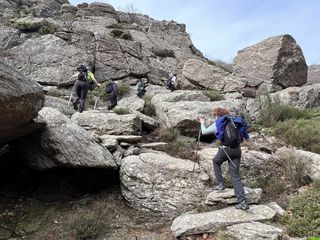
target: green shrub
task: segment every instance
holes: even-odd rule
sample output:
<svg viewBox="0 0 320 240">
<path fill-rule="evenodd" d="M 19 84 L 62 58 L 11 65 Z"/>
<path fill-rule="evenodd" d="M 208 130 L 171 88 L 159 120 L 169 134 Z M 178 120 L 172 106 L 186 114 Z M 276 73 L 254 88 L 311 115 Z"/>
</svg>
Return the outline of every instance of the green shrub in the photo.
<svg viewBox="0 0 320 240">
<path fill-rule="evenodd" d="M 274 131 L 274 135 L 285 141 L 286 143 L 291 144 L 297 147 L 303 148 L 303 149 L 317 153 L 320 153 L 320 125 L 318 120 L 299 119 L 301 120 L 290 120 L 283 122 L 279 122 L 275 127 Z"/>
<path fill-rule="evenodd" d="M 308 237 L 307 240 L 320 240 L 320 237 Z"/>
<path fill-rule="evenodd" d="M 148 96 L 144 96 L 143 98 L 145 102 L 145 103 L 142 113 L 143 113 L 148 116 L 156 116 L 156 109 L 154 105 L 151 101 L 151 98 L 153 97 Z"/>
<path fill-rule="evenodd" d="M 282 218 L 281 221 L 286 227 L 289 234 L 295 236 L 299 237 L 308 236 L 320 236 L 320 189 L 311 188 L 305 192 L 296 196 L 290 200 L 288 206 L 287 211 Z"/>
<path fill-rule="evenodd" d="M 109 28 L 122 29 L 123 27 L 124 26 L 120 23 L 115 23 L 108 25 L 105 27 Z"/>
<path fill-rule="evenodd" d="M 224 98 L 221 94 L 214 90 L 207 90 L 203 92 L 205 96 L 207 96 L 210 100 L 211 101 L 217 101 L 224 100 Z"/>
<path fill-rule="evenodd" d="M 131 36 L 130 32 L 126 32 L 118 29 L 114 29 L 111 31 L 111 35 L 116 38 L 119 38 L 127 40 L 133 40 L 132 36 Z"/>
<path fill-rule="evenodd" d="M 123 115 L 131 113 L 128 111 L 129 110 L 122 108 L 118 107 L 114 109 L 113 108 L 113 112 L 119 115 Z"/>
<path fill-rule="evenodd" d="M 291 119 L 311 119 L 316 117 L 320 117 L 320 109 L 301 109 L 283 104 L 280 101 L 278 97 L 271 97 L 269 93 L 264 95 L 260 96 L 260 103 L 261 109 L 259 117 L 257 123 L 262 125 L 266 127 L 271 127 L 276 125 L 280 121 L 285 121 Z"/>
<path fill-rule="evenodd" d="M 175 55 L 173 50 L 163 49 L 152 49 L 152 52 L 157 56 L 163 58 L 172 57 L 170 58 L 175 58 Z"/>
<path fill-rule="evenodd" d="M 122 97 L 123 96 L 127 95 L 130 91 L 130 85 L 127 83 L 120 82 L 118 85 L 118 96 Z"/>
<path fill-rule="evenodd" d="M 49 22 L 45 20 L 44 20 L 40 22 L 30 22 L 26 21 L 22 22 L 15 22 L 13 23 L 13 27 L 20 30 L 21 32 L 28 33 L 37 32 L 43 35 L 46 34 L 54 33 L 56 30 L 56 26 L 52 23 Z"/>
<path fill-rule="evenodd" d="M 75 217 L 73 221 L 72 227 L 76 234 L 77 238 L 82 240 L 87 239 L 93 239 L 97 237 L 103 229 L 104 227 L 103 221 L 99 213 L 91 212 L 92 211 L 88 212 L 81 212 L 75 215 Z"/>
<path fill-rule="evenodd" d="M 107 82 L 103 82 L 100 87 L 96 87 L 93 91 L 92 90 L 90 95 L 96 96 L 97 97 L 103 101 L 107 101 L 108 99 L 108 95 L 106 91 L 106 86 L 111 82 L 109 81 L 105 81 Z"/>
</svg>

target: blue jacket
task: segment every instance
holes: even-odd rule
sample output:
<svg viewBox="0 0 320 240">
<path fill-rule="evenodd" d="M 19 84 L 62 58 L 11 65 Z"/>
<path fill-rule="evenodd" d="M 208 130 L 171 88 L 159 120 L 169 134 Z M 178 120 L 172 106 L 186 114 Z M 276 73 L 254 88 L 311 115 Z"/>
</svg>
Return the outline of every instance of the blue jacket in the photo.
<svg viewBox="0 0 320 240">
<path fill-rule="evenodd" d="M 242 139 L 249 139 L 249 136 L 247 132 L 248 125 L 244 119 L 238 116 L 225 115 L 220 117 L 216 120 L 216 125 L 217 129 L 216 136 L 217 139 L 222 140 L 224 129 L 227 122 L 227 118 L 230 117 L 233 119 L 234 123 L 236 123 L 239 127 L 240 134 Z"/>
</svg>

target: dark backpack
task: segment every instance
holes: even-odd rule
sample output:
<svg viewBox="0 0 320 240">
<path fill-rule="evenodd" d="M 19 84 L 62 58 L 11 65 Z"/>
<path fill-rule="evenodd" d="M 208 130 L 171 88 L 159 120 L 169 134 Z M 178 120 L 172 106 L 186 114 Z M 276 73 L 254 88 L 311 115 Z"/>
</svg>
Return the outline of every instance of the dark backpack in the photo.
<svg viewBox="0 0 320 240">
<path fill-rule="evenodd" d="M 221 143 L 222 141 L 222 145 L 231 147 L 232 148 L 239 146 L 239 145 L 242 141 L 242 138 L 237 123 L 235 123 L 232 119 L 232 117 L 228 117 L 226 118 L 227 122 L 224 129 L 222 138 Z"/>
</svg>

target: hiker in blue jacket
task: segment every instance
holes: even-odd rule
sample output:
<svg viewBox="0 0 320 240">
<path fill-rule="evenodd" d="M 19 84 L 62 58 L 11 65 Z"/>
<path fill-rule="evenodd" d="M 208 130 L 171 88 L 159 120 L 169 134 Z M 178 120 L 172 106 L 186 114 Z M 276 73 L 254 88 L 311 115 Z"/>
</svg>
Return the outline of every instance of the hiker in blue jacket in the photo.
<svg viewBox="0 0 320 240">
<path fill-rule="evenodd" d="M 240 117 L 231 117 L 229 109 L 218 108 L 213 109 L 213 116 L 218 118 L 213 124 L 207 128 L 204 123 L 205 120 L 203 116 L 199 120 L 201 124 L 201 131 L 203 135 L 210 134 L 215 134 L 216 138 L 220 140 L 221 145 L 220 145 L 217 153 L 213 159 L 213 163 L 216 180 L 216 185 L 214 189 L 217 191 L 221 191 L 225 189 L 224 181 L 223 180 L 221 166 L 223 162 L 228 161 L 229 167 L 229 171 L 234 189 L 234 191 L 238 201 L 238 203 L 235 207 L 238 209 L 248 210 L 249 206 L 245 197 L 245 194 L 239 171 L 240 166 L 241 152 L 240 142 L 237 144 L 230 146 L 224 145 L 224 128 L 226 127 L 228 118 L 232 118 L 233 122 L 235 123 L 240 134 L 239 138 L 243 139 L 248 139 L 249 137 L 246 130 L 247 126 L 246 122 Z"/>
</svg>

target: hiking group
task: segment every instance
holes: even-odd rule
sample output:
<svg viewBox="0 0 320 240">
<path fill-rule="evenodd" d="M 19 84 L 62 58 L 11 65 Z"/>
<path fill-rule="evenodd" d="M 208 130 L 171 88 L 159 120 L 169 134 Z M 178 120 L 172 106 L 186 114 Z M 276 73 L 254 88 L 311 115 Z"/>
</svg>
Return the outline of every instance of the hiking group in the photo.
<svg viewBox="0 0 320 240">
<path fill-rule="evenodd" d="M 73 100 L 73 106 L 75 110 L 79 110 L 80 113 L 84 112 L 87 95 L 89 90 L 93 90 L 93 84 L 96 84 L 99 88 L 102 84 L 98 83 L 89 67 L 84 66 L 83 64 L 76 68 L 79 73 L 77 73 L 73 76 L 77 76 L 77 79 L 74 85 L 74 90 L 76 95 L 74 99 Z M 108 106 L 108 110 L 112 110 L 117 104 L 117 86 L 115 82 L 111 81 L 106 87 L 106 91 L 108 94 L 108 98 L 110 103 Z"/>
<path fill-rule="evenodd" d="M 201 124 L 201 131 L 202 135 L 215 134 L 216 139 L 220 140 L 220 145 L 217 153 L 213 159 L 213 164 L 216 181 L 215 191 L 222 191 L 225 189 L 225 185 L 222 174 L 221 165 L 226 161 L 228 162 L 229 172 L 234 190 L 238 203 L 235 207 L 238 209 L 247 210 L 249 208 L 240 174 L 241 149 L 240 144 L 243 140 L 249 138 L 247 131 L 248 126 L 245 120 L 241 117 L 232 115 L 228 109 L 224 108 L 215 108 L 213 111 L 213 116 L 217 119 L 208 127 L 205 126 L 205 121 L 204 117 L 200 117 L 199 121 Z M 101 83 L 98 83 L 90 69 L 82 65 L 77 68 L 79 72 L 74 87 L 76 93 L 76 97 L 73 102 L 74 109 L 78 111 L 78 105 L 80 100 L 79 113 L 84 111 L 87 94 L 89 89 L 92 89 L 92 84 L 96 84 L 99 88 Z M 107 110 L 112 110 L 117 104 L 117 85 L 113 80 L 106 86 L 106 90 L 110 103 Z M 137 95 L 140 99 L 145 95 L 148 84 L 147 79 L 140 79 L 137 85 Z M 172 92 L 176 90 L 177 80 L 176 74 L 173 74 L 167 81 L 167 87 Z"/>
<path fill-rule="evenodd" d="M 221 166 L 223 162 L 228 161 L 228 166 L 229 172 L 234 190 L 238 203 L 235 207 L 238 209 L 246 210 L 250 209 L 246 198 L 244 189 L 243 184 L 241 180 L 240 173 L 241 148 L 240 143 L 245 139 L 249 139 L 249 136 L 247 132 L 248 127 L 246 121 L 242 117 L 236 116 L 232 116 L 229 110 L 225 108 L 215 108 L 213 111 L 213 116 L 217 118 L 209 127 L 206 127 L 204 123 L 205 121 L 204 117 L 200 117 L 199 121 L 201 124 L 201 133 L 204 135 L 211 134 L 215 134 L 216 138 L 220 141 L 220 145 L 216 154 L 213 159 L 213 164 L 216 181 L 216 185 L 214 190 L 219 191 L 223 191 L 225 188 L 225 184 L 223 179 L 222 174 Z"/>
</svg>

